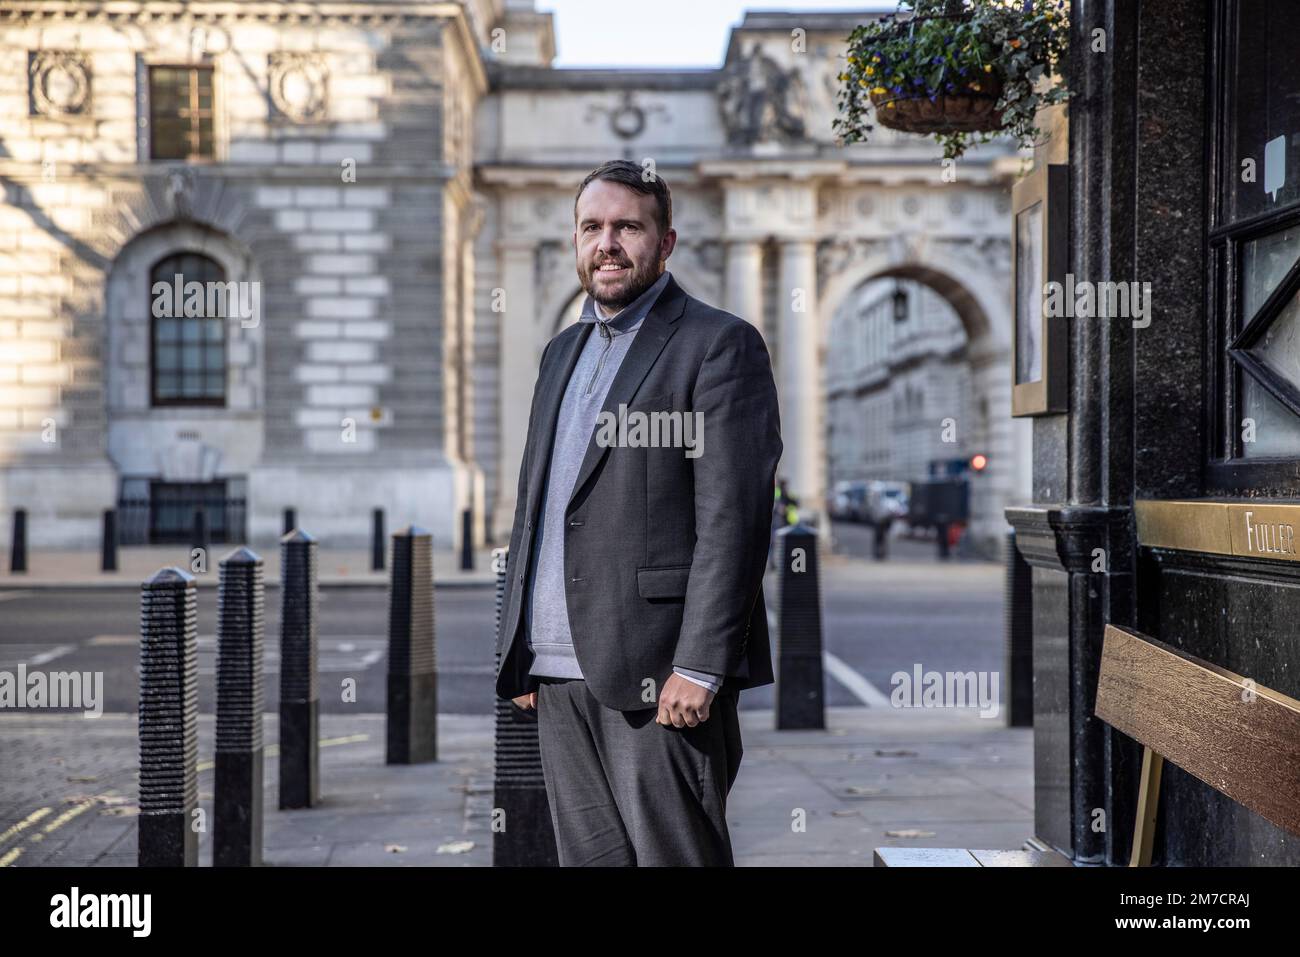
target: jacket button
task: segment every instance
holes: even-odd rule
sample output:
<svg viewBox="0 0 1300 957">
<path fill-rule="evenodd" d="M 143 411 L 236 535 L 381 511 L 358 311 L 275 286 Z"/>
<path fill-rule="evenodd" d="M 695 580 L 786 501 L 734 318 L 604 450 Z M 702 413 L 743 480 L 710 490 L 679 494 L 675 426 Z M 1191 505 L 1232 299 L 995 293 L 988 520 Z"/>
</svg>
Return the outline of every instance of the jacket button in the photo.
<svg viewBox="0 0 1300 957">
<path fill-rule="evenodd" d="M 522 584 L 524 580 L 524 574 L 521 572 L 518 577 L 518 581 L 521 585 Z"/>
</svg>

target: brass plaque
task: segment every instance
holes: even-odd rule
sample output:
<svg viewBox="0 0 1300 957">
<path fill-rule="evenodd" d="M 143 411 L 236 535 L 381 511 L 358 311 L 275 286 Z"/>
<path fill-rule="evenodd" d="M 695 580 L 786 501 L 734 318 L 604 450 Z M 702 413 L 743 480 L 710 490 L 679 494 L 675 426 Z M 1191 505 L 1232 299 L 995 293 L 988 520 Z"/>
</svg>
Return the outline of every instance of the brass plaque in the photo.
<svg viewBox="0 0 1300 957">
<path fill-rule="evenodd" d="M 1295 529 L 1300 522 L 1300 507 L 1284 505 L 1234 505 L 1232 513 L 1231 531 L 1234 555 L 1260 557 L 1293 561 L 1300 560 L 1296 550 Z"/>
<path fill-rule="evenodd" d="M 1135 502 L 1138 541 L 1145 546 L 1218 554 L 1300 562 L 1300 555 L 1297 551 L 1296 528 L 1300 523 L 1300 505 L 1255 502 L 1202 500 L 1198 501 L 1150 501 Z"/>
</svg>

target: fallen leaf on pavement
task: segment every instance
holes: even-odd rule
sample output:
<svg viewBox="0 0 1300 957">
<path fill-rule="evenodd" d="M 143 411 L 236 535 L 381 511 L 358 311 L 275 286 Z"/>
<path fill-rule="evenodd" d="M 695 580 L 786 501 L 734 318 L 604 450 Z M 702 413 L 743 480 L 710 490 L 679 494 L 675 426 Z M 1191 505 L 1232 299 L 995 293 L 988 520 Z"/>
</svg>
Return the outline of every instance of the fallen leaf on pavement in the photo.
<svg viewBox="0 0 1300 957">
<path fill-rule="evenodd" d="M 472 841 L 457 841 L 441 845 L 437 849 L 437 854 L 450 853 L 454 854 L 465 853 L 472 849 L 476 843 Z"/>
</svg>

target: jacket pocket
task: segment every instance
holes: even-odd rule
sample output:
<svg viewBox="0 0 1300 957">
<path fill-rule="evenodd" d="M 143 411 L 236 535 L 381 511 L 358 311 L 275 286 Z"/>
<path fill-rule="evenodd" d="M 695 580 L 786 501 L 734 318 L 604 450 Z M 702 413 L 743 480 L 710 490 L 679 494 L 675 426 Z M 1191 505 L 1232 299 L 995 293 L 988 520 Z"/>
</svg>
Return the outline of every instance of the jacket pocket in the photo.
<svg viewBox="0 0 1300 957">
<path fill-rule="evenodd" d="M 668 392 L 644 397 L 636 397 L 628 407 L 628 411 L 671 411 L 674 393 Z"/>
<path fill-rule="evenodd" d="M 687 564 L 681 565 L 639 567 L 637 571 L 638 594 L 646 599 L 685 597 L 691 566 Z"/>
</svg>

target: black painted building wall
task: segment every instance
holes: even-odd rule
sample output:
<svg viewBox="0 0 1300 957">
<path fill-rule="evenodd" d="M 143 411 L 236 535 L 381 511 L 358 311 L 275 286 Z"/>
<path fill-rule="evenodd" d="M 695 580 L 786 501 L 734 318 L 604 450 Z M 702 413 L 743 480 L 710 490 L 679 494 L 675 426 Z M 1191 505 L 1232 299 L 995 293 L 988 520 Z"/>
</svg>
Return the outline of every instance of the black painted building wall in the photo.
<svg viewBox="0 0 1300 957">
<path fill-rule="evenodd" d="M 1034 503 L 1008 511 L 1020 548 L 1034 569 L 1034 612 L 1036 835 L 1082 863 L 1125 864 L 1130 851 L 1141 747 L 1092 716 L 1104 624 L 1128 625 L 1290 696 L 1300 697 L 1300 565 L 1145 548 L 1136 541 L 1132 504 L 1140 499 L 1300 498 L 1300 415 L 1294 454 L 1256 455 L 1241 446 L 1236 427 L 1247 407 L 1248 376 L 1226 352 L 1248 309 L 1242 308 L 1245 245 L 1261 238 L 1281 249 L 1300 202 L 1300 190 L 1288 185 L 1263 205 L 1243 202 L 1242 160 L 1259 157 L 1261 138 L 1287 135 L 1292 117 L 1300 150 L 1300 68 L 1300 54 L 1284 51 L 1300 29 L 1300 5 L 1259 0 L 1075 0 L 1073 4 L 1068 139 L 1040 149 L 1039 161 L 1068 162 L 1070 169 L 1070 271 L 1081 281 L 1151 282 L 1151 325 L 1135 329 L 1130 318 L 1055 320 L 1069 322 L 1069 412 L 1034 419 Z M 1300 841 L 1171 765 L 1165 764 L 1154 862 L 1175 865 L 1300 864 Z M 1286 415 L 1269 406 L 1284 433 Z"/>
</svg>

